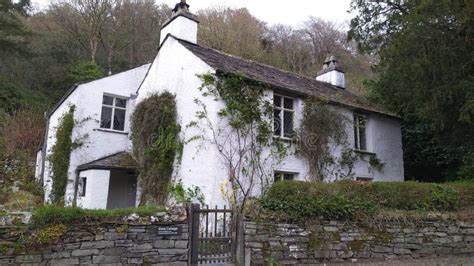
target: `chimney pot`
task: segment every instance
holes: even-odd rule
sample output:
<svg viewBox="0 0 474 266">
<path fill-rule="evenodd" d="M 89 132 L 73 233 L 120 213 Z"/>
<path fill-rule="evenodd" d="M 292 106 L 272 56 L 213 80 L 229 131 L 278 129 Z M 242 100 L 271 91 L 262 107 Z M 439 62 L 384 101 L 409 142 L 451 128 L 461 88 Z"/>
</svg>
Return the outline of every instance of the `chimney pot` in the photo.
<svg viewBox="0 0 474 266">
<path fill-rule="evenodd" d="M 329 83 L 343 89 L 345 88 L 345 76 L 344 72 L 340 66 L 338 65 L 338 61 L 334 55 L 328 55 L 324 61 L 322 70 L 318 72 L 316 79 L 323 82 Z"/>
<path fill-rule="evenodd" d="M 167 22 L 163 24 L 160 34 L 160 45 L 162 44 L 168 34 L 170 34 L 180 39 L 193 43 L 197 43 L 197 36 L 198 26 L 199 20 L 198 22 L 197 16 L 189 12 L 189 6 L 186 2 L 186 0 L 182 0 L 178 3 L 177 3 L 172 11 L 172 17 Z"/>
</svg>

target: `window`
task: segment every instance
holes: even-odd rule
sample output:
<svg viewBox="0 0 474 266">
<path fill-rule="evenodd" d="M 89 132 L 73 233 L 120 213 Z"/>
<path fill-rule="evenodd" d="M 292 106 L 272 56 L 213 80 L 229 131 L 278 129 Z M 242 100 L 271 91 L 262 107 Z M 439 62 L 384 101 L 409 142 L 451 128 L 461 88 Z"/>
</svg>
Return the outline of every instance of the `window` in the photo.
<svg viewBox="0 0 474 266">
<path fill-rule="evenodd" d="M 274 135 L 278 137 L 282 137 L 289 138 L 293 137 L 294 133 L 294 124 L 293 126 L 294 119 L 294 99 L 281 96 L 277 95 L 274 95 Z"/>
<path fill-rule="evenodd" d="M 366 117 L 362 115 L 356 114 L 354 114 L 354 137 L 355 149 L 358 150 L 366 151 L 367 149 L 366 127 Z"/>
<path fill-rule="evenodd" d="M 101 118 L 100 127 L 106 129 L 110 129 L 120 131 L 124 131 L 125 123 L 126 104 L 127 100 L 122 98 L 104 95 L 103 97 Z"/>
<path fill-rule="evenodd" d="M 86 195 L 86 191 L 87 179 L 86 177 L 82 177 L 80 180 L 79 184 L 78 185 L 79 196 L 81 197 L 85 197 Z"/>
<path fill-rule="evenodd" d="M 295 173 L 283 172 L 279 171 L 275 171 L 274 174 L 274 182 L 277 182 L 283 180 L 294 180 L 296 175 Z"/>
</svg>

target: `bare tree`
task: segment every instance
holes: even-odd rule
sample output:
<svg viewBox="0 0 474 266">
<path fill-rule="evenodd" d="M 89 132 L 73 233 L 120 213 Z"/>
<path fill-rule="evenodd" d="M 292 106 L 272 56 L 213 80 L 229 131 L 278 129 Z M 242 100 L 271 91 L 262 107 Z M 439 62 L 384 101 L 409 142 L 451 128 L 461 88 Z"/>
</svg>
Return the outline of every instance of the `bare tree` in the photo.
<svg viewBox="0 0 474 266">
<path fill-rule="evenodd" d="M 98 49 L 101 39 L 100 33 L 106 22 L 107 17 L 110 15 L 112 9 L 115 5 L 117 0 L 67 0 L 51 6 L 51 11 L 57 23 L 65 33 L 78 42 L 84 48 L 88 51 L 91 61 L 95 63 Z"/>
</svg>

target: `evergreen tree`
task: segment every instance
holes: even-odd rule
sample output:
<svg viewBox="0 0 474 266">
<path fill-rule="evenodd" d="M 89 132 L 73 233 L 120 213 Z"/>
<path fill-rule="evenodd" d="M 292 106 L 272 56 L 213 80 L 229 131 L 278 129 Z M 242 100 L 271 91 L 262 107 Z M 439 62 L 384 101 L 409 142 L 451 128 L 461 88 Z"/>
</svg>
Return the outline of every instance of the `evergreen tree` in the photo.
<svg viewBox="0 0 474 266">
<path fill-rule="evenodd" d="M 379 75 L 378 79 L 367 82 L 370 96 L 373 100 L 400 114 L 404 120 L 403 128 L 404 154 L 406 177 L 424 180 L 437 181 L 462 177 L 474 178 L 474 6 L 474 0 L 432 1 L 422 0 L 381 2 L 377 1 L 361 1 L 353 0 L 352 7 L 358 14 L 351 22 L 349 37 L 357 41 L 361 50 L 365 52 L 378 55 L 380 62 L 376 68 Z"/>
</svg>

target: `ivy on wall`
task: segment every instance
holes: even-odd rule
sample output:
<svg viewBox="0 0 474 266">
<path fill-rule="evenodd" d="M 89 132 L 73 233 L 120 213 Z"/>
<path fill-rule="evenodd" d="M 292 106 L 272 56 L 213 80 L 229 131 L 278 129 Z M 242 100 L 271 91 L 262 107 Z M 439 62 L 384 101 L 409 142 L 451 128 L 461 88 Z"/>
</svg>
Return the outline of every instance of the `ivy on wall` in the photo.
<svg viewBox="0 0 474 266">
<path fill-rule="evenodd" d="M 68 170 L 70 162 L 70 155 L 73 148 L 73 143 L 71 137 L 74 126 L 74 116 L 75 106 L 70 106 L 69 110 L 61 119 L 56 134 L 56 142 L 52 149 L 50 160 L 52 167 L 52 180 L 53 182 L 52 187 L 51 200 L 53 203 L 60 204 L 64 201 L 65 192 L 68 179 Z"/>
<path fill-rule="evenodd" d="M 332 143 L 336 146 L 345 144 L 347 139 L 347 135 L 344 128 L 345 118 L 339 112 L 321 100 L 314 98 L 309 98 L 305 100 L 305 105 L 301 127 L 299 131 L 300 145 L 300 153 L 308 162 L 310 175 L 313 180 L 319 181 L 323 181 L 329 165 L 330 166 L 336 163 L 331 147 Z M 349 159 L 350 155 L 342 156 L 345 160 Z M 349 161 L 344 161 L 344 163 L 349 163 Z"/>
<path fill-rule="evenodd" d="M 200 107 L 196 114 L 198 121 L 194 121 L 190 124 L 198 127 L 204 131 L 212 134 L 204 134 L 198 138 L 215 147 L 228 173 L 228 180 L 221 185 L 221 190 L 224 198 L 228 200 L 232 208 L 243 207 L 250 196 L 255 185 L 259 184 L 262 195 L 267 188 L 273 172 L 274 166 L 280 163 L 287 151 L 286 146 L 277 139 L 273 139 L 272 125 L 273 107 L 265 91 L 269 89 L 266 85 L 247 79 L 241 76 L 221 73 L 199 75 L 202 81 L 201 92 L 203 97 L 209 97 L 224 103 L 217 112 L 218 120 L 211 118 L 213 114 L 208 113 L 207 105 L 200 98 L 196 98 L 195 103 Z M 245 209 L 239 208 L 240 212 Z"/>
<path fill-rule="evenodd" d="M 299 131 L 299 151 L 301 156 L 307 160 L 309 167 L 310 176 L 313 181 L 325 181 L 327 177 L 331 177 L 337 180 L 344 179 L 352 179 L 354 176 L 354 171 L 355 164 L 360 160 L 369 162 L 369 170 L 383 172 L 384 165 L 375 154 L 362 154 L 356 153 L 350 145 L 346 131 L 348 123 L 353 123 L 347 118 L 341 112 L 324 101 L 318 98 L 310 97 L 305 100 L 305 105 L 301 127 Z M 338 157 L 333 156 L 336 149 L 340 149 L 341 155 Z"/>
<path fill-rule="evenodd" d="M 131 135 L 133 146 L 133 155 L 138 164 L 139 172 L 139 185 L 141 189 L 141 205 L 150 203 L 161 204 L 165 204 L 167 197 L 167 189 L 173 173 L 173 168 L 176 156 L 180 157 L 183 145 L 178 135 L 180 131 L 180 127 L 177 123 L 177 112 L 175 96 L 166 91 L 160 94 L 154 94 L 149 97 L 138 104 L 132 116 L 132 128 Z"/>
</svg>

